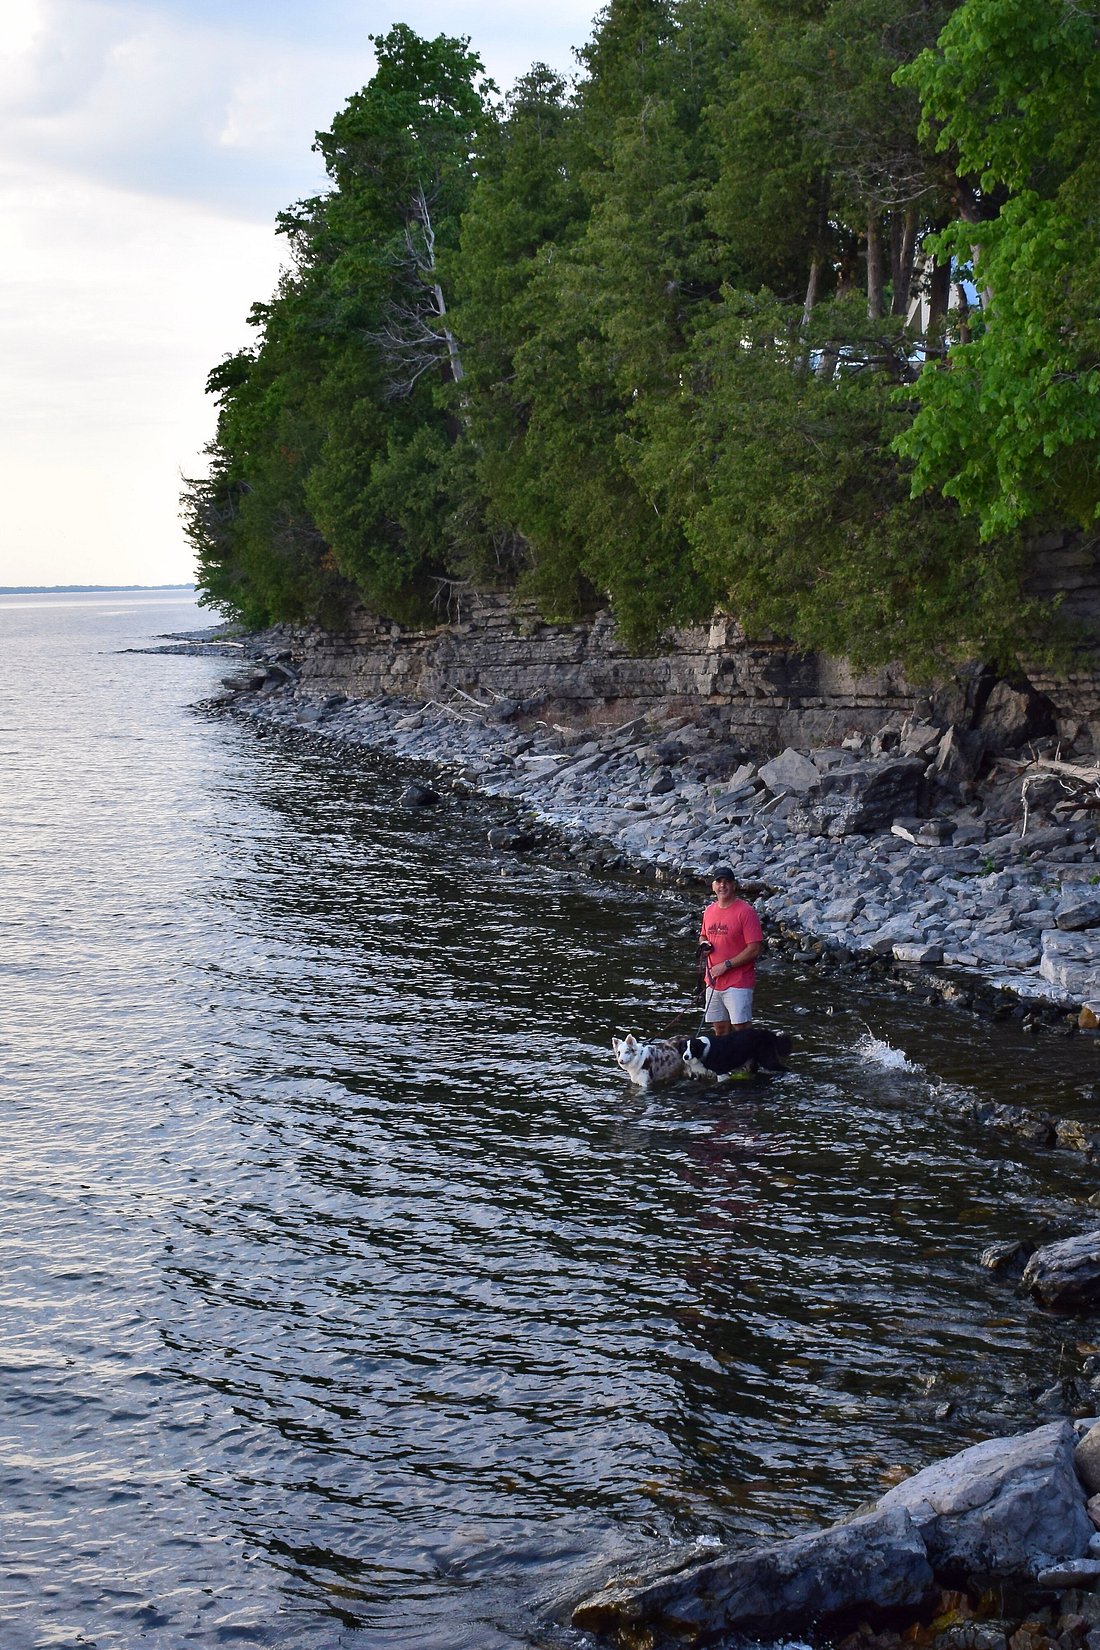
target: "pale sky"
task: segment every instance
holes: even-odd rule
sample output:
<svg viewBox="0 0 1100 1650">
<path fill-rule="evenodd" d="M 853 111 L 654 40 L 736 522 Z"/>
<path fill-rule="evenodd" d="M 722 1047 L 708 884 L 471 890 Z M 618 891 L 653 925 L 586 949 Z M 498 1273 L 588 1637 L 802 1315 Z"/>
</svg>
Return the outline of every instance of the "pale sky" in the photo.
<svg viewBox="0 0 1100 1650">
<path fill-rule="evenodd" d="M 569 76 L 594 24 L 595 0 L 560 0 L 552 13 L 497 0 L 6 0 L 0 39 L 0 584 L 159 583 L 191 580 L 193 563 L 178 522 L 179 474 L 195 474 L 215 419 L 203 387 L 208 369 L 253 336 L 245 321 L 250 304 L 273 291 L 283 250 L 272 228 L 276 212 L 324 186 L 312 139 L 373 72 L 369 35 L 404 21 L 422 35 L 466 35 L 503 91 L 538 60 Z"/>
</svg>

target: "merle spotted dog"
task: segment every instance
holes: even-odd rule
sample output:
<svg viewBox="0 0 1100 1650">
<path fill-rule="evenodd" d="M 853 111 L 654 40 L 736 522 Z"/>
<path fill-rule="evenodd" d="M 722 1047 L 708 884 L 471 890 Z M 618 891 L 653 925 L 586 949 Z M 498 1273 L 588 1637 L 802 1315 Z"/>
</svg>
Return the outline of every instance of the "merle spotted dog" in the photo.
<svg viewBox="0 0 1100 1650">
<path fill-rule="evenodd" d="M 687 1040 L 683 1038 L 660 1039 L 649 1042 L 641 1041 L 632 1033 L 623 1038 L 612 1037 L 612 1046 L 616 1061 L 632 1082 L 644 1090 L 655 1084 L 674 1081 L 684 1076 L 684 1051 Z"/>
</svg>

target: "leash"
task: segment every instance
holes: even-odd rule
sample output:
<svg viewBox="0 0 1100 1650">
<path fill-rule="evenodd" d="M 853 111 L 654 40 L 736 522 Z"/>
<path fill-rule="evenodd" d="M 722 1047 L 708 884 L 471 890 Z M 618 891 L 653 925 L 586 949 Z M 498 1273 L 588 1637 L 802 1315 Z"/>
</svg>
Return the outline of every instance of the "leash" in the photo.
<svg viewBox="0 0 1100 1650">
<path fill-rule="evenodd" d="M 710 973 L 708 959 L 710 947 L 704 948 L 704 942 L 700 942 L 696 949 L 696 968 L 698 983 L 697 989 L 701 995 L 700 1010 L 700 1017 L 694 1033 L 695 1037 L 701 1034 L 706 1023 L 706 1002 L 708 985 L 713 989 L 714 983 Z M 696 1004 L 696 1000 L 693 993 L 693 1000 L 689 1008 L 682 1010 L 665 1028 L 661 1035 L 666 1038 L 673 1029 L 693 1014 Z"/>
<path fill-rule="evenodd" d="M 689 1008 L 682 1011 L 670 1022 L 661 1033 L 661 1037 L 667 1037 L 672 1030 L 683 1021 L 689 1018 L 689 1015 L 693 1014 L 695 1006 L 694 1001 Z M 700 1035 L 706 1023 L 705 1012 L 705 998 L 699 1020 L 694 1035 Z"/>
</svg>

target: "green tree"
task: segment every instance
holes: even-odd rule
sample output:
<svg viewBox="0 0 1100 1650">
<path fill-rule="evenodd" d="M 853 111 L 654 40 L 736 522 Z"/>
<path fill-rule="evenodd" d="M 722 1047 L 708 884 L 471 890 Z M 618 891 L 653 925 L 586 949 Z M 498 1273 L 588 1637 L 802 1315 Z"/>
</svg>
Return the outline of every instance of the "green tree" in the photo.
<svg viewBox="0 0 1100 1650">
<path fill-rule="evenodd" d="M 922 98 L 923 128 L 956 171 L 962 215 L 939 239 L 983 292 L 983 311 L 972 338 L 956 340 L 945 364 L 926 367 L 916 387 L 916 418 L 898 439 L 898 450 L 914 462 L 914 493 L 941 490 L 977 520 L 985 537 L 1054 516 L 1090 526 L 1100 514 L 1100 34 L 1097 11 L 1068 0 L 965 0 L 946 25 L 937 44 L 898 77 Z"/>
<path fill-rule="evenodd" d="M 467 41 L 443 36 L 425 42 L 401 24 L 376 39 L 377 73 L 316 140 L 333 183 L 330 191 L 280 216 L 293 260 L 272 302 L 253 311 L 261 336 L 252 355 L 210 381 L 221 408 L 208 481 L 191 484 L 189 522 L 209 595 L 276 619 L 332 611 L 335 598 L 352 594 L 396 618 L 427 612 L 434 577 L 445 566 L 446 542 L 423 531 L 426 500 L 437 500 L 453 431 L 439 389 L 462 378 L 461 359 L 450 321 L 439 261 L 457 243 L 459 216 L 475 174 L 476 156 L 492 135 L 491 90 Z"/>
</svg>

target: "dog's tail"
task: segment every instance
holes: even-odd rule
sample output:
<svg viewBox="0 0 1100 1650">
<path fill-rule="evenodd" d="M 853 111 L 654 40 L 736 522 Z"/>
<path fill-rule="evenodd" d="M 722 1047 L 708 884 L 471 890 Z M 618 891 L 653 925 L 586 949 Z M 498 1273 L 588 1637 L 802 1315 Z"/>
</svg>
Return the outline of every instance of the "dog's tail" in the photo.
<svg viewBox="0 0 1100 1650">
<path fill-rule="evenodd" d="M 776 1033 L 775 1042 L 775 1048 L 777 1053 L 781 1059 L 786 1059 L 790 1054 L 792 1046 L 792 1040 L 790 1035 L 785 1032 Z"/>
</svg>

